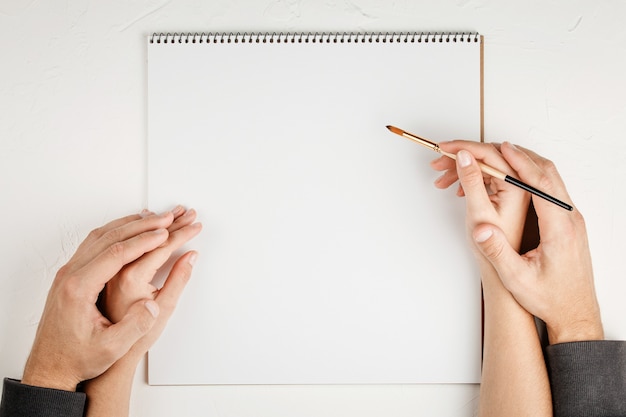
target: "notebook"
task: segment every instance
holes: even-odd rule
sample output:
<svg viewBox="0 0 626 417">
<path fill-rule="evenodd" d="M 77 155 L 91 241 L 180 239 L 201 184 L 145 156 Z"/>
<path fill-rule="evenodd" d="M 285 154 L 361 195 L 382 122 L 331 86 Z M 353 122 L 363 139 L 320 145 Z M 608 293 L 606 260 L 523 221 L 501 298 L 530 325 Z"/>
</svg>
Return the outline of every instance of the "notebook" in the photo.
<svg viewBox="0 0 626 417">
<path fill-rule="evenodd" d="M 481 139 L 481 93 L 482 39 L 478 34 L 222 34 L 154 34 L 148 40 L 148 199 L 151 210 L 166 210 L 179 203 L 196 208 L 205 230 L 187 246 L 200 252 L 193 276 L 167 328 L 149 353 L 149 383 L 156 385 L 214 384 L 324 384 L 479 383 L 481 352 L 481 283 L 465 238 L 464 201 L 451 190 L 438 190 L 431 184 L 438 175 L 428 167 L 435 154 L 385 129 L 390 124 L 433 140 Z"/>
</svg>

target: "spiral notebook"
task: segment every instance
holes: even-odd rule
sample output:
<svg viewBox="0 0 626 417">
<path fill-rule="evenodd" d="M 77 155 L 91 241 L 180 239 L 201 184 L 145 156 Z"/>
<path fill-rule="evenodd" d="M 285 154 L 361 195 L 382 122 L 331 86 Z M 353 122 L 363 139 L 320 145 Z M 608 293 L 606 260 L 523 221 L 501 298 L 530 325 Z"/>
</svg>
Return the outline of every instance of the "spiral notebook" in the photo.
<svg viewBox="0 0 626 417">
<path fill-rule="evenodd" d="M 148 38 L 148 197 L 151 210 L 165 210 L 179 203 L 196 208 L 205 230 L 189 245 L 201 252 L 192 278 L 169 325 L 149 353 L 149 383 L 157 385 L 211 384 L 361 384 L 384 383 L 478 383 L 481 357 L 481 283 L 465 240 L 464 203 L 453 190 L 438 190 L 431 184 L 437 175 L 428 165 L 437 155 L 386 130 L 388 123 L 437 141 L 459 138 L 481 140 L 482 38 L 476 34 L 156 34 Z"/>
</svg>

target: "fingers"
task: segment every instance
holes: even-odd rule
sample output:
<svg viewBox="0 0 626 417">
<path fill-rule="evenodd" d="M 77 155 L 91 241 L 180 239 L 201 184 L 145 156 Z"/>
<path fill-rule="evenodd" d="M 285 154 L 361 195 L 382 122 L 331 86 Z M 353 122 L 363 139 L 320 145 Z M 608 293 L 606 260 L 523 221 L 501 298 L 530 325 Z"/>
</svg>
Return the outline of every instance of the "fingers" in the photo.
<svg viewBox="0 0 626 417">
<path fill-rule="evenodd" d="M 185 210 L 182 206 L 180 214 L 174 216 L 174 221 L 168 230 L 171 234 L 176 231 L 186 226 L 191 224 L 196 220 L 197 214 L 194 209 Z"/>
<path fill-rule="evenodd" d="M 157 291 L 153 281 L 159 269 L 169 262 L 173 254 L 200 232 L 202 228 L 201 223 L 194 223 L 196 216 L 195 210 L 186 210 L 180 206 L 172 211 L 175 218 L 174 222 L 168 229 L 169 236 L 167 240 L 156 248 L 123 267 L 120 272 L 107 283 L 104 294 L 103 310 L 112 322 L 118 322 L 126 313 L 129 306 L 138 300 L 155 296 Z"/>
<path fill-rule="evenodd" d="M 186 253 L 178 259 L 172 268 L 168 277 L 163 287 L 159 292 L 155 300 L 159 307 L 159 317 L 151 332 L 147 336 L 143 338 L 132 348 L 135 353 L 141 356 L 147 351 L 158 338 L 165 327 L 169 319 L 173 313 L 184 289 L 190 278 L 195 261 L 197 257 L 197 252 L 192 251 Z"/>
<path fill-rule="evenodd" d="M 457 153 L 456 165 L 459 177 L 466 200 L 467 219 L 470 224 L 474 224 L 480 221 L 484 221 L 487 216 L 493 213 L 494 209 L 484 184 L 483 175 L 480 168 L 472 154 L 466 150 L 462 150 Z"/>
<path fill-rule="evenodd" d="M 122 226 L 133 221 L 141 219 L 143 217 L 139 214 L 135 214 L 127 216 L 112 221 L 98 228 L 93 230 L 78 247 L 75 253 L 70 260 L 70 262 L 81 256 L 85 249 L 90 246 L 98 239 L 103 235 L 109 231 Z"/>
<path fill-rule="evenodd" d="M 192 223 L 195 219 L 197 215 L 196 211 L 193 209 L 187 210 L 181 205 L 177 205 L 171 212 L 173 217 L 173 221 L 167 229 L 170 234 Z M 153 216 L 156 214 L 147 210 L 143 210 L 139 218 L 145 218 L 149 216 Z M 168 214 L 166 212 L 161 215 Z"/>
<path fill-rule="evenodd" d="M 443 189 L 447 188 L 453 184 L 458 180 L 458 175 L 456 171 L 456 162 L 452 159 L 444 155 L 430 162 L 430 167 L 437 171 L 445 171 L 443 175 L 438 178 L 433 184 L 438 188 Z"/>
<path fill-rule="evenodd" d="M 112 363 L 116 361 L 127 353 L 133 345 L 151 330 L 157 321 L 160 314 L 160 307 L 154 300 L 140 300 L 131 306 L 128 312 L 121 321 L 108 327 L 100 336 L 103 339 L 97 344 L 101 346 L 109 346 L 105 354 L 109 356 L 108 358 L 102 358 Z"/>
<path fill-rule="evenodd" d="M 173 218 L 173 214 L 168 211 L 158 215 L 151 214 L 144 218 L 130 222 L 119 227 L 107 231 L 98 238 L 90 247 L 90 251 L 96 253 L 100 253 L 113 244 L 124 241 L 147 231 L 167 228 L 172 224 Z"/>
<path fill-rule="evenodd" d="M 478 160 L 488 165 L 508 174 L 512 174 L 513 170 L 502 156 L 500 149 L 500 145 L 496 143 L 488 143 L 469 141 L 456 140 L 454 141 L 440 143 L 440 148 L 445 151 L 456 154 L 461 150 L 467 150 Z"/>
<path fill-rule="evenodd" d="M 157 270 L 166 263 L 173 253 L 179 249 L 186 243 L 199 234 L 202 229 L 202 223 L 194 223 L 183 226 L 173 225 L 169 230 L 170 232 L 168 240 L 161 246 L 142 257 L 124 271 L 126 278 L 139 281 L 146 282 L 152 281 Z M 195 218 L 195 211 L 185 218 L 181 223 L 192 222 Z"/>
<path fill-rule="evenodd" d="M 454 169 L 449 169 L 435 181 L 434 185 L 438 188 L 443 189 L 448 188 L 459 180 L 457 172 L 455 167 Z M 450 158 L 445 157 L 448 159 Z"/>
<path fill-rule="evenodd" d="M 444 142 L 440 143 L 440 148 L 445 151 L 456 154 L 462 149 L 470 152 L 478 160 L 502 171 L 509 174 L 513 173 L 512 169 L 500 153 L 500 144 L 494 143 L 485 143 L 477 142 L 456 140 L 458 141 Z M 446 156 L 441 157 L 432 161 L 430 165 L 434 169 L 438 171 L 445 171 L 444 174 L 435 181 L 435 187 L 443 189 L 449 187 L 458 180 L 458 176 L 456 164 L 454 160 Z M 462 196 L 465 194 L 461 188 L 457 191 L 457 195 Z M 485 182 L 489 183 L 489 176 L 484 174 Z"/>
<path fill-rule="evenodd" d="M 516 172 L 521 180 L 571 205 L 571 199 L 561 178 L 554 164 L 550 161 L 529 150 L 505 142 L 502 147 L 503 156 Z M 542 239 L 556 237 L 565 233 L 572 227 L 572 223 L 579 214 L 572 215 L 572 213 L 543 199 L 533 196 L 533 202 L 538 216 Z"/>
<path fill-rule="evenodd" d="M 172 268 L 164 285 L 157 296 L 156 301 L 159 305 L 164 317 L 169 317 L 174 310 L 183 291 L 191 276 L 192 270 L 197 258 L 197 252 L 191 251 L 186 253 L 178 259 Z"/>
<path fill-rule="evenodd" d="M 75 271 L 85 266 L 113 246 L 148 231 L 153 231 L 159 229 L 164 229 L 170 226 L 173 220 L 173 216 L 171 212 L 166 212 L 158 215 L 150 213 L 143 217 L 140 215 L 134 215 L 119 219 L 92 231 L 81 246 L 72 259 L 67 265 L 69 270 Z"/>
<path fill-rule="evenodd" d="M 135 260 L 144 254 L 153 250 L 165 243 L 169 235 L 167 229 L 159 229 L 145 232 L 126 240 L 115 243 L 109 246 L 96 257 L 75 273 L 81 276 L 91 285 L 96 287 L 98 293 L 106 283 L 126 265 Z"/>
<path fill-rule="evenodd" d="M 565 186 L 556 168 L 552 162 L 547 159 L 540 156 L 532 151 L 516 146 L 505 141 L 502 147 L 503 155 L 522 179 L 550 194 L 556 194 L 569 200 L 569 196 Z"/>
</svg>

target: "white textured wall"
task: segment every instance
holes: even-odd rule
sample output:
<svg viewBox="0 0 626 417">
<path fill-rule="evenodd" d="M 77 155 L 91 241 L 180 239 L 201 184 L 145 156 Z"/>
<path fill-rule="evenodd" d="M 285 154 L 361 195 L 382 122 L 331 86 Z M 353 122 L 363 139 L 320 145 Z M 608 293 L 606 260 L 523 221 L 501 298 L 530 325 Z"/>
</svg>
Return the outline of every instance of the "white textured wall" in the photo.
<svg viewBox="0 0 626 417">
<path fill-rule="evenodd" d="M 535 149 L 556 161 L 574 199 L 587 219 L 595 266 L 597 287 L 608 337 L 626 339 L 626 284 L 622 267 L 626 226 L 622 209 L 626 202 L 623 183 L 626 173 L 626 25 L 626 3 L 603 0 L 503 1 L 337 0 L 315 1 L 280 0 L 160 1 L 0 0 L 0 212 L 3 230 L 0 249 L 0 375 L 20 377 L 51 279 L 89 230 L 108 220 L 142 208 L 145 200 L 146 90 L 146 35 L 153 32 L 236 31 L 478 31 L 485 36 L 485 94 L 486 140 L 509 140 Z M 147 387 L 143 367 L 137 374 L 132 406 L 132 415 L 237 416 L 407 416 L 412 415 L 469 416 L 475 411 L 477 386 L 321 386 Z"/>
</svg>

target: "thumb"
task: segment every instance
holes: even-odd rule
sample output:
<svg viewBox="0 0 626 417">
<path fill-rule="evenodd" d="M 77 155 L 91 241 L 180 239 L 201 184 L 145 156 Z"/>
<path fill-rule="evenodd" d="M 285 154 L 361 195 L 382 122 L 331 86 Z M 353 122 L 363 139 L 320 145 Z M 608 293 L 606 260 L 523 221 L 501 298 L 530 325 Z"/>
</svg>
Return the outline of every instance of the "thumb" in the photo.
<svg viewBox="0 0 626 417">
<path fill-rule="evenodd" d="M 488 224 L 483 224 L 476 227 L 472 234 L 475 244 L 481 252 L 494 267 L 505 287 L 512 292 L 516 282 L 516 271 L 521 271 L 523 267 L 524 262 L 520 255 L 515 251 L 509 243 L 504 234 L 498 227 Z"/>
<path fill-rule="evenodd" d="M 117 323 L 111 326 L 106 330 L 110 343 L 113 348 L 111 353 L 116 356 L 115 361 L 127 353 L 130 349 L 138 340 L 149 332 L 155 324 L 160 312 L 159 305 L 153 300 L 149 299 L 145 299 L 135 302 L 129 309 L 126 315 Z"/>
<path fill-rule="evenodd" d="M 464 150 L 458 152 L 456 159 L 457 163 L 457 171 L 466 199 L 466 208 L 468 215 L 468 219 L 474 222 L 477 216 L 481 216 L 484 213 L 489 213 L 493 211 L 492 205 L 484 183 L 483 175 L 479 165 L 471 153 Z"/>
</svg>

